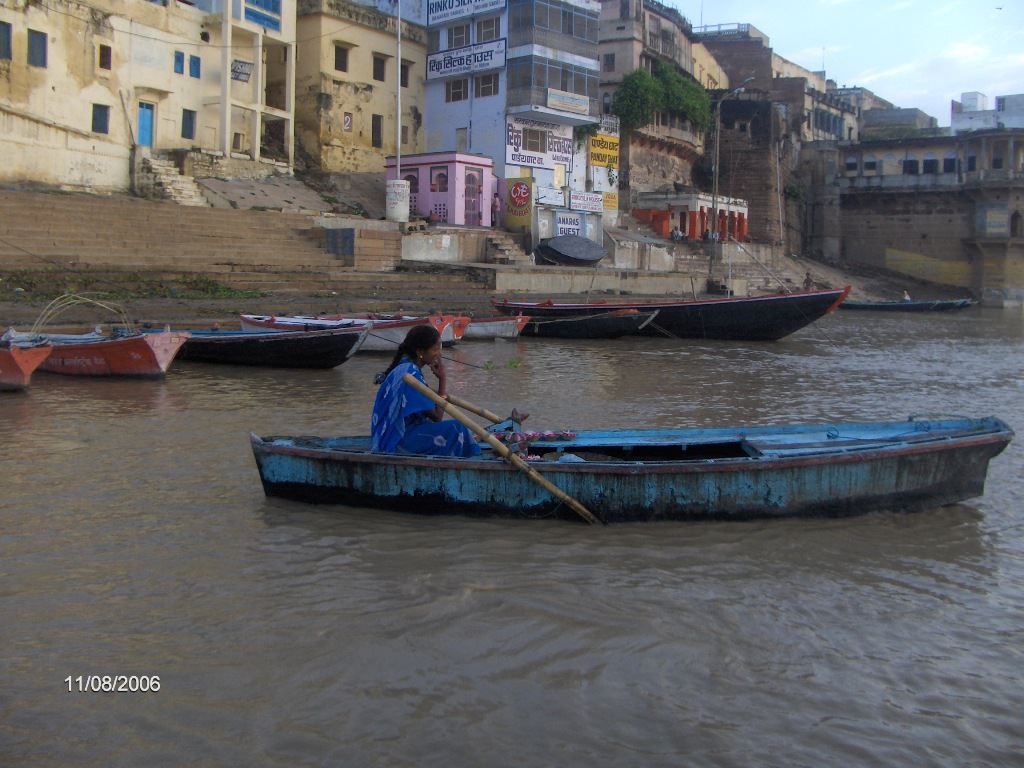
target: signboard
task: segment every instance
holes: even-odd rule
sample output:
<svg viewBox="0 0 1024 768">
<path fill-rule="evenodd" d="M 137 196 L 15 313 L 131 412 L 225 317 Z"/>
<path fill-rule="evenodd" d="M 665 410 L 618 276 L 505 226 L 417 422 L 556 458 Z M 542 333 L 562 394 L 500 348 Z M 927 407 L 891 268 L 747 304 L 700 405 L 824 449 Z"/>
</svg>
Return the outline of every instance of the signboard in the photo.
<svg viewBox="0 0 1024 768">
<path fill-rule="evenodd" d="M 538 204 L 551 205 L 561 207 L 566 207 L 564 191 L 560 188 L 545 187 L 539 186 L 536 189 L 536 201 Z"/>
<path fill-rule="evenodd" d="M 505 227 L 511 231 L 529 231 L 531 227 L 533 204 L 533 179 L 506 179 L 506 206 Z"/>
<path fill-rule="evenodd" d="M 570 191 L 570 202 L 569 207 L 574 210 L 578 210 L 601 213 L 604 209 L 604 202 L 602 193 L 598 192 L 584 192 Z"/>
<path fill-rule="evenodd" d="M 427 26 L 446 23 L 459 18 L 475 15 L 496 12 L 504 9 L 506 4 L 505 0 L 428 0 L 427 7 Z"/>
<path fill-rule="evenodd" d="M 619 137 L 603 134 L 597 134 L 589 139 L 589 164 L 593 166 L 617 168 L 619 163 Z"/>
<path fill-rule="evenodd" d="M 506 120 L 506 164 L 548 169 L 553 170 L 556 162 L 571 167 L 572 159 L 572 126 L 546 123 L 528 119 L 513 117 Z M 528 130 L 545 132 L 546 146 L 542 149 L 536 148 L 528 150 L 524 146 L 524 133 Z"/>
<path fill-rule="evenodd" d="M 602 193 L 605 211 L 617 211 L 619 206 L 619 196 L 617 191 L 606 191 Z"/>
<path fill-rule="evenodd" d="M 345 112 L 343 115 L 343 131 L 347 132 L 351 132 L 353 128 L 353 113 Z"/>
<path fill-rule="evenodd" d="M 563 91 L 554 89 L 547 89 L 547 106 L 552 109 L 586 115 L 590 114 L 590 101 L 588 96 Z"/>
<path fill-rule="evenodd" d="M 599 130 L 602 133 L 614 136 L 618 136 L 620 132 L 620 122 L 618 116 L 614 115 L 602 115 Z"/>
<path fill-rule="evenodd" d="M 506 60 L 506 40 L 504 39 L 485 42 L 432 54 L 427 57 L 426 79 L 429 81 L 457 75 L 464 75 L 495 68 L 504 68 Z"/>
<path fill-rule="evenodd" d="M 254 65 L 252 62 L 237 59 L 233 59 L 231 65 L 231 79 L 237 81 L 244 82 L 248 82 L 252 73 Z"/>
<path fill-rule="evenodd" d="M 556 211 L 555 230 L 555 236 L 570 235 L 583 236 L 583 215 L 569 211 Z"/>
<path fill-rule="evenodd" d="M 996 204 L 980 205 L 976 206 L 976 228 L 979 234 L 984 237 L 1005 237 L 1010 235 L 1009 220 L 1009 213 L 1007 204 Z"/>
</svg>

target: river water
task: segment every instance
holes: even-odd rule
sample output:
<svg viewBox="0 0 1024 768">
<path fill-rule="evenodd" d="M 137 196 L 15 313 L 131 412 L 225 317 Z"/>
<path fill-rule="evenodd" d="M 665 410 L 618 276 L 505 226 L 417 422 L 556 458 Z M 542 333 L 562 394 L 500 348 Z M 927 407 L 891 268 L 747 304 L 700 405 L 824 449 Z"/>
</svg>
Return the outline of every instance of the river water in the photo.
<svg viewBox="0 0 1024 768">
<path fill-rule="evenodd" d="M 638 524 L 591 528 L 568 522 L 434 518 L 340 507 L 317 507 L 263 497 L 246 434 L 365 433 L 380 357 L 359 355 L 328 372 L 282 372 L 176 363 L 164 382 L 88 381 L 38 374 L 29 393 L 0 398 L 0 765 L 53 766 L 880 766 L 1006 766 L 1024 763 L 1024 437 L 992 462 L 984 498 L 913 515 L 882 513 L 844 519 Z M 900 316 L 839 312 L 776 344 L 646 340 L 465 343 L 450 352 L 452 391 L 496 411 L 529 410 L 534 428 L 712 425 L 904 417 L 911 414 L 999 415 L 1020 432 L 1024 424 L 1024 332 L 1017 312 L 973 310 L 951 315 Z M 159 676 L 158 692 L 79 692 L 79 675 Z"/>
</svg>

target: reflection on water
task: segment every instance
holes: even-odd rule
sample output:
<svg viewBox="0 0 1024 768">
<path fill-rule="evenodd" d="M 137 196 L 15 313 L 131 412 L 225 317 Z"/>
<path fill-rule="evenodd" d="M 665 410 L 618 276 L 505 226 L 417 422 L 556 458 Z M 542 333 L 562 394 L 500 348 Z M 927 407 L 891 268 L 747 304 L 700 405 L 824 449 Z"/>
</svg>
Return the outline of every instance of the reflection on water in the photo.
<svg viewBox="0 0 1024 768">
<path fill-rule="evenodd" d="M 561 522 L 428 518 L 369 510 L 309 506 L 263 496 L 247 442 L 247 432 L 307 434 L 366 433 L 374 373 L 387 365 L 387 355 L 358 356 L 332 371 L 282 371 L 175 363 L 165 381 L 94 381 L 39 375 L 26 395 L 0 398 L 0 670 L 0 764 L 477 765 L 512 762 L 525 765 L 1008 765 L 1018 760 L 1024 700 L 1018 639 L 1024 626 L 1024 449 L 1019 440 L 992 462 L 985 497 L 918 515 L 879 514 L 849 519 L 588 527 Z M 915 413 L 998 414 L 1019 431 L 1024 420 L 1024 341 L 1019 315 L 974 310 L 949 317 L 895 317 L 837 313 L 781 342 L 751 344 L 643 339 L 466 343 L 449 351 L 451 391 L 499 412 L 519 406 L 537 427 L 638 427 L 899 418 Z M 66 675 L 160 674 L 162 691 L 148 695 L 67 693 Z"/>
</svg>

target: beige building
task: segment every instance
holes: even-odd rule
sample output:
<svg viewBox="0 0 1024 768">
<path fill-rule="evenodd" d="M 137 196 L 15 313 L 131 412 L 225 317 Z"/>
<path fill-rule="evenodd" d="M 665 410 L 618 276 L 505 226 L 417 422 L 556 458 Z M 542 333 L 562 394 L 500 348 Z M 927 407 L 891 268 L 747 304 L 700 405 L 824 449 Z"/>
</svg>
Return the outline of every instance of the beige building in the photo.
<svg viewBox="0 0 1024 768">
<path fill-rule="evenodd" d="M 0 153 L 7 161 L 0 166 L 0 180 L 28 180 L 75 188 L 119 190 L 131 187 L 134 159 L 166 150 L 199 148 L 220 155 L 260 159 L 268 156 L 290 166 L 293 148 L 294 0 L 235 0 L 225 14 L 226 0 L 164 0 L 50 0 L 45 4 L 0 0 Z"/>
<path fill-rule="evenodd" d="M 599 47 L 601 68 L 600 93 L 602 113 L 610 114 L 615 92 L 625 77 L 637 69 L 653 70 L 656 61 L 673 67 L 686 78 L 696 79 L 693 68 L 699 64 L 704 81 L 714 81 L 724 74 L 705 47 L 694 48 L 691 25 L 676 9 L 653 0 L 602 0 L 601 6 Z M 704 136 L 687 120 L 677 115 L 657 112 L 651 124 L 632 131 L 623 145 L 620 162 L 631 197 L 629 205 L 638 194 L 692 185 L 692 166 L 703 152 Z"/>
<path fill-rule="evenodd" d="M 402 19 L 401 61 L 396 63 L 397 43 L 394 16 L 349 0 L 299 0 L 297 25 L 299 44 L 296 78 L 296 105 L 297 135 L 305 151 L 326 171 L 384 172 L 385 158 L 396 153 L 396 78 L 401 91 L 401 152 L 412 154 L 424 151 L 423 103 L 426 50 L 426 28 Z"/>
</svg>

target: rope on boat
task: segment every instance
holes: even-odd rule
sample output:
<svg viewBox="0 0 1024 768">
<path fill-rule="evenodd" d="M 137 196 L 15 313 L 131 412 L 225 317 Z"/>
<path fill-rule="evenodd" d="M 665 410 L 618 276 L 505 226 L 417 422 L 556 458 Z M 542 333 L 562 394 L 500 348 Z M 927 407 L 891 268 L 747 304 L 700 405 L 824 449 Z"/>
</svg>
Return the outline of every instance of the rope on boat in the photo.
<svg viewBox="0 0 1024 768">
<path fill-rule="evenodd" d="M 85 304 L 96 306 L 118 315 L 121 323 L 129 333 L 133 334 L 137 332 L 134 326 L 128 318 L 127 313 L 123 306 L 112 302 L 103 302 L 84 294 L 69 294 L 59 296 L 51 301 L 43 310 L 32 326 L 30 331 L 32 335 L 39 335 L 43 327 L 55 319 L 69 308 Z"/>
</svg>

